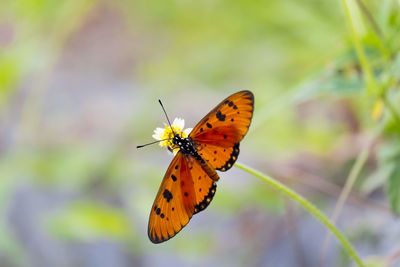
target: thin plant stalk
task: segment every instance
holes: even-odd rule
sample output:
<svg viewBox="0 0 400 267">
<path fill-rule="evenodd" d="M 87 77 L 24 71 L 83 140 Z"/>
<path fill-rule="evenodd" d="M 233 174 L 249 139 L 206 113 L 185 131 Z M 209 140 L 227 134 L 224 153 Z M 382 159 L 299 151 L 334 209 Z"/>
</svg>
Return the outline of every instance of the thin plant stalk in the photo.
<svg viewBox="0 0 400 267">
<path fill-rule="evenodd" d="M 294 191 L 278 181 L 264 174 L 257 170 L 251 168 L 241 163 L 236 162 L 235 165 L 238 168 L 256 177 L 267 183 L 274 188 L 287 196 L 298 203 L 314 216 L 337 237 L 343 248 L 354 261 L 358 266 L 364 266 L 363 262 L 354 249 L 351 244 L 348 240 L 321 211 L 303 197 Z"/>
<path fill-rule="evenodd" d="M 358 156 L 355 163 L 351 169 L 342 191 L 336 204 L 331 218 L 332 223 L 336 224 L 336 222 L 342 210 L 345 203 L 348 198 L 357 179 L 370 154 L 370 149 L 371 145 L 370 144 L 365 148 L 364 148 Z M 325 237 L 321 250 L 320 257 L 320 267 L 324 261 L 326 254 L 331 235 L 328 231 Z"/>
<path fill-rule="evenodd" d="M 342 191 L 337 202 L 332 216 L 331 221 L 335 224 L 342 210 L 345 203 L 349 197 L 353 187 L 362 169 L 365 165 L 370 154 L 372 146 L 376 140 L 381 134 L 383 130 L 384 125 L 382 122 L 374 131 L 368 142 L 358 155 L 355 162 L 350 171 Z M 327 232 L 321 251 L 320 256 L 320 267 L 323 262 L 329 242 L 330 236 Z"/>
<path fill-rule="evenodd" d="M 350 7 L 348 2 L 353 0 L 341 0 L 344 10 L 345 15 L 350 31 L 353 44 L 362 69 L 364 74 L 364 79 L 367 86 L 368 91 L 372 93 L 378 93 L 377 85 L 373 73 L 370 63 L 367 58 L 358 34 L 355 27 L 352 15 L 351 14 Z"/>
</svg>

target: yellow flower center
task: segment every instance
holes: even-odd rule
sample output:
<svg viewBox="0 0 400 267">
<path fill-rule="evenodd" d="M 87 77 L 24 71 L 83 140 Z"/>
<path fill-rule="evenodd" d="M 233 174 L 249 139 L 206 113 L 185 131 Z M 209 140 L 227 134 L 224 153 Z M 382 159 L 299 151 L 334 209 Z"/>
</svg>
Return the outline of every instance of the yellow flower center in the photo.
<svg viewBox="0 0 400 267">
<path fill-rule="evenodd" d="M 171 126 L 168 125 L 164 123 L 164 128 L 157 128 L 154 132 L 153 138 L 157 140 L 164 140 L 158 144 L 162 147 L 166 147 L 175 154 L 179 151 L 179 146 L 175 145 L 172 140 L 174 138 L 174 134 L 178 134 L 179 136 L 183 138 L 187 138 L 191 130 L 190 128 L 183 130 L 184 124 L 184 120 L 182 119 L 176 118 L 173 122 Z"/>
</svg>

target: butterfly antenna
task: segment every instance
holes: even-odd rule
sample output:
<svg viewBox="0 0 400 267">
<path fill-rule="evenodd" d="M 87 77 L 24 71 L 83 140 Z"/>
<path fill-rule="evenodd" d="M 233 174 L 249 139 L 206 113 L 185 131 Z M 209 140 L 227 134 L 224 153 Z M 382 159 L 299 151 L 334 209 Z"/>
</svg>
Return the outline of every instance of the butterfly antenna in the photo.
<svg viewBox="0 0 400 267">
<path fill-rule="evenodd" d="M 167 139 L 159 140 L 152 142 L 142 145 L 137 146 L 137 149 L 150 145 L 160 142 L 165 141 L 173 139 L 171 138 Z"/>
<path fill-rule="evenodd" d="M 159 98 L 159 102 L 163 110 L 168 122 L 171 129 L 175 137 L 175 133 L 173 129 L 167 114 L 163 105 L 160 99 Z"/>
</svg>

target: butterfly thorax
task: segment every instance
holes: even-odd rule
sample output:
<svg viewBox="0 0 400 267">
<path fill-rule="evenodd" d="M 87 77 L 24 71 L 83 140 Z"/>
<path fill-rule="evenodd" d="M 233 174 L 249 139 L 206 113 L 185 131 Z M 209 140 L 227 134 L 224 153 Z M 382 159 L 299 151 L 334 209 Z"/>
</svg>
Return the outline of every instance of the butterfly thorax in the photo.
<svg viewBox="0 0 400 267">
<path fill-rule="evenodd" d="M 184 138 L 180 136 L 177 134 L 176 133 L 172 141 L 174 145 L 178 146 L 180 148 L 181 152 L 187 155 L 197 156 L 198 155 L 196 150 L 195 145 L 193 141 L 190 137 Z"/>
<path fill-rule="evenodd" d="M 191 156 L 192 157 L 199 163 L 202 168 L 212 180 L 217 181 L 219 178 L 218 174 L 216 173 L 215 169 L 211 168 L 208 164 L 199 154 L 196 147 L 196 143 L 190 137 L 184 138 L 176 134 L 175 135 L 172 141 L 174 145 L 178 146 L 180 148 L 180 152 L 187 156 Z M 200 208 L 199 211 L 200 211 L 205 208 Z"/>
</svg>

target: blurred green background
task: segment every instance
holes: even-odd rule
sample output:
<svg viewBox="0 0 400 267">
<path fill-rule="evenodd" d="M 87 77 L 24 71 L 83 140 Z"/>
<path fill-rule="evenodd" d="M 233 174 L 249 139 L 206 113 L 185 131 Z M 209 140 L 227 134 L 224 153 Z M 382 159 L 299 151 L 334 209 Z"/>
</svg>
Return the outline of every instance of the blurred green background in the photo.
<svg viewBox="0 0 400 267">
<path fill-rule="evenodd" d="M 188 0 L 142 1 L 71 0 L 65 1 L 37 0 L 1 1 L 0 17 L 0 266 L 238 266 L 351 266 L 351 262 L 333 238 L 324 252 L 321 248 L 327 232 L 311 215 L 247 173 L 234 168 L 221 176 L 213 202 L 205 211 L 195 216 L 183 231 L 166 243 L 154 245 L 147 239 L 147 223 L 149 212 L 162 178 L 172 157 L 167 151 L 156 145 L 139 150 L 135 146 L 152 141 L 153 130 L 166 120 L 156 100 L 162 99 L 171 118 L 184 117 L 187 127 L 192 127 L 222 99 L 239 90 L 248 89 L 255 93 L 255 112 L 250 130 L 241 145 L 240 161 L 273 176 L 305 196 L 330 216 L 357 157 L 364 151 L 368 155 L 337 223 L 365 260 L 378 266 L 398 266 L 400 227 L 397 215 L 400 211 L 400 105 L 399 90 L 400 68 L 400 2 L 392 0 L 346 0 L 352 20 L 350 25 L 342 0 L 271 1 L 217 0 L 192 1 Z M 367 64 L 360 65 L 353 42 L 358 40 L 366 54 Z"/>
</svg>

